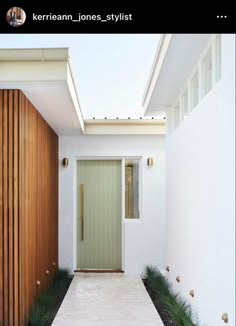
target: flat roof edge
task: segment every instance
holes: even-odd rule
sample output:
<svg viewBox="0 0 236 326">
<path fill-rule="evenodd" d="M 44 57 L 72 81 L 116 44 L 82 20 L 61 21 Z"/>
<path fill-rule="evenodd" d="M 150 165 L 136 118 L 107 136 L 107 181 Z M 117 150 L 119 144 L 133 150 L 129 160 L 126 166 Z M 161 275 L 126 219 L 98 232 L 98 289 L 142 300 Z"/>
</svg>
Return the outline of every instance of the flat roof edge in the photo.
<svg viewBox="0 0 236 326">
<path fill-rule="evenodd" d="M 152 65 L 149 75 L 144 92 L 142 100 L 142 105 L 144 105 L 147 96 L 149 91 L 150 86 L 152 82 L 154 75 L 154 73 L 157 63 L 162 47 L 165 39 L 165 34 L 162 34 L 158 44 L 154 59 Z"/>
<path fill-rule="evenodd" d="M 159 77 L 160 72 L 162 69 L 163 62 L 165 61 L 166 54 L 168 50 L 170 43 L 172 40 L 174 34 L 163 34 L 160 40 L 153 63 L 147 84 L 145 90 L 142 101 L 143 114 L 145 115 L 147 112 L 148 106 L 152 96 Z"/>
<path fill-rule="evenodd" d="M 1 49 L 0 50 L 0 61 L 61 61 L 65 61 L 69 60 L 69 48 L 67 47 L 62 47 L 58 48 L 16 48 L 18 49 L 11 48 L 5 49 L 7 48 Z"/>
</svg>

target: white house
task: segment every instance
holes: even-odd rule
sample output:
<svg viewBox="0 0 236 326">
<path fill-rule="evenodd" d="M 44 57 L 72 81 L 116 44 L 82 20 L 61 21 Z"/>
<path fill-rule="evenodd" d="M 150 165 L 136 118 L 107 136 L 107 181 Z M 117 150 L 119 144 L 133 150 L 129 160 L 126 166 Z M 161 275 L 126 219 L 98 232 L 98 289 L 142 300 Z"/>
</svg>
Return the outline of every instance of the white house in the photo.
<svg viewBox="0 0 236 326">
<path fill-rule="evenodd" d="M 214 326 L 223 325 L 222 314 L 227 312 L 229 325 L 235 325 L 234 309 L 235 303 L 235 233 L 234 208 L 235 192 L 234 183 L 235 143 L 235 35 L 214 34 L 165 34 L 161 38 L 143 100 L 144 117 L 140 119 L 114 120 L 85 120 L 81 111 L 78 94 L 67 48 L 59 49 L 30 49 L 0 50 L 0 89 L 20 89 L 32 103 L 58 136 L 59 144 L 59 187 L 58 246 L 59 266 L 71 270 L 91 269 L 124 271 L 127 275 L 141 275 L 147 265 L 157 266 L 168 278 L 174 289 L 189 301 L 194 307 L 202 325 Z M 157 118 L 161 112 L 166 114 L 166 119 Z"/>
</svg>

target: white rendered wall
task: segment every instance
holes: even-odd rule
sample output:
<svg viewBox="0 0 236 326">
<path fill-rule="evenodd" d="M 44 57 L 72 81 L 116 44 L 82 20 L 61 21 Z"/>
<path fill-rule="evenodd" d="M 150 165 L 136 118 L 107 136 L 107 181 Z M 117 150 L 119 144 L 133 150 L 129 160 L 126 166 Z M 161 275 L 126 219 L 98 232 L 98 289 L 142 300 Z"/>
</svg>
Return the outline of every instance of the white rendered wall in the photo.
<svg viewBox="0 0 236 326">
<path fill-rule="evenodd" d="M 165 208 L 165 140 L 164 136 L 79 136 L 75 137 L 59 137 L 59 154 L 60 162 L 65 157 L 69 157 L 69 166 L 66 168 L 60 165 L 59 172 L 59 266 L 65 268 L 69 268 L 72 272 L 76 267 L 76 257 L 75 253 L 76 243 L 76 204 L 75 200 L 76 172 L 75 166 L 76 158 L 81 157 L 114 157 L 133 156 L 142 157 L 141 162 L 141 219 L 132 221 L 128 220 L 123 221 L 124 269 L 127 274 L 134 275 L 139 275 L 143 272 L 146 265 L 154 265 L 163 270 L 166 263 L 166 231 Z M 146 163 L 148 157 L 152 157 L 154 161 L 154 166 L 148 167 Z"/>
<path fill-rule="evenodd" d="M 235 172 L 235 35 L 222 35 L 222 76 L 220 80 L 192 112 L 167 139 L 167 164 L 166 171 L 167 179 L 166 188 L 167 240 L 168 246 L 167 263 L 170 267 L 169 280 L 173 283 L 174 289 L 178 291 L 192 303 L 198 314 L 200 321 L 200 325 L 219 326 L 225 324 L 220 317 L 224 312 L 228 312 L 229 320 L 227 325 L 235 326 Z M 193 288 L 195 292 L 195 297 L 191 298 L 188 293 Z M 180 284 L 175 281 L 176 276 L 180 276 Z"/>
</svg>

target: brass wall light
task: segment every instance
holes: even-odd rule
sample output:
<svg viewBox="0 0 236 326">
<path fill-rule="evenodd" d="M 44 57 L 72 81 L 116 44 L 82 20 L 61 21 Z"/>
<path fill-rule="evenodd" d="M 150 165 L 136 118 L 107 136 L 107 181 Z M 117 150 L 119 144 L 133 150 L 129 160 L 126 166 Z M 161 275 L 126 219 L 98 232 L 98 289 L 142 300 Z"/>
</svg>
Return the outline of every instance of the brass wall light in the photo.
<svg viewBox="0 0 236 326">
<path fill-rule="evenodd" d="M 177 275 L 176 280 L 179 284 L 180 282 L 180 277 L 178 276 Z"/>
<path fill-rule="evenodd" d="M 69 161 L 69 159 L 67 158 L 63 158 L 62 163 L 64 167 L 68 167 Z"/>
<path fill-rule="evenodd" d="M 166 269 L 167 272 L 171 271 L 170 270 L 169 266 L 167 266 Z"/>
<path fill-rule="evenodd" d="M 228 314 L 227 313 L 223 313 L 222 316 L 222 320 L 226 323 L 228 323 Z"/>
<path fill-rule="evenodd" d="M 153 166 L 153 158 L 149 157 L 147 160 L 147 165 L 149 166 Z"/>
</svg>

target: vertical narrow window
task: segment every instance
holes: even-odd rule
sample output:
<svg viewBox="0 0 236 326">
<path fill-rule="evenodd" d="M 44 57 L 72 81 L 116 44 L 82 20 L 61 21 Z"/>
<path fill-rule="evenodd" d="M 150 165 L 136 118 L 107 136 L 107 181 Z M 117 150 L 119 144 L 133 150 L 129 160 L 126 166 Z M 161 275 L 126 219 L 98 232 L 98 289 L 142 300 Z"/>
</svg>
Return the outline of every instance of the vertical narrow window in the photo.
<svg viewBox="0 0 236 326">
<path fill-rule="evenodd" d="M 183 118 L 185 119 L 187 117 L 188 113 L 188 89 L 186 88 L 182 95 L 182 110 Z"/>
<path fill-rule="evenodd" d="M 198 78 L 198 70 L 197 70 L 194 75 L 191 81 L 190 90 L 191 88 L 191 111 L 198 103 L 198 94 L 199 90 L 198 92 L 199 87 Z"/>
<path fill-rule="evenodd" d="M 177 128 L 178 124 L 179 126 L 180 120 L 180 107 L 179 102 L 178 102 L 175 107 L 174 109 L 175 119 L 175 128 Z"/>
<path fill-rule="evenodd" d="M 137 159 L 129 159 L 125 160 L 125 217 L 128 219 L 135 219 L 139 218 L 139 160 Z"/>
<path fill-rule="evenodd" d="M 216 35 L 215 46 L 215 80 L 216 82 L 220 79 L 221 75 L 221 35 L 219 34 Z"/>
<path fill-rule="evenodd" d="M 202 62 L 201 78 L 202 86 L 202 97 L 206 95 L 210 90 L 212 87 L 212 47 L 210 47 L 207 52 Z"/>
</svg>

